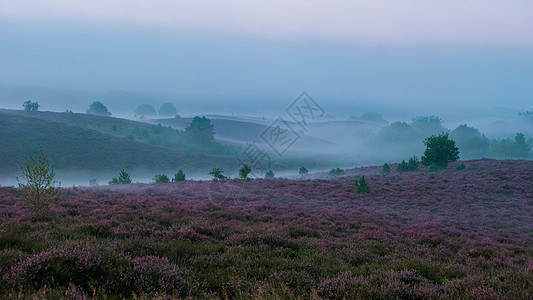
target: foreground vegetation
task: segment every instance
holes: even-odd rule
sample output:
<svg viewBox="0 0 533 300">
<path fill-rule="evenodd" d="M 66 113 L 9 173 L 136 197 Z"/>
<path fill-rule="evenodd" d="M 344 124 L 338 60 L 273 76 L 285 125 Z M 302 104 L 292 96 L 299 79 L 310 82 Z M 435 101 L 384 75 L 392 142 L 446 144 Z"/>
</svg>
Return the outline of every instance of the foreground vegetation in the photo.
<svg viewBox="0 0 533 300">
<path fill-rule="evenodd" d="M 465 299 L 527 299 L 533 297 L 533 232 L 531 228 L 533 209 L 533 162 L 481 160 L 464 162 L 466 169 L 457 171 L 454 163 L 441 172 L 381 173 L 381 167 L 347 170 L 346 175 L 327 180 L 269 180 L 189 181 L 161 184 L 118 185 L 90 188 L 65 188 L 49 208 L 37 210 L 25 202 L 21 189 L 0 187 L 0 298 L 133 298 L 137 297 L 186 298 L 288 298 Z M 362 173 L 371 189 L 370 193 L 357 193 L 352 174 Z"/>
</svg>

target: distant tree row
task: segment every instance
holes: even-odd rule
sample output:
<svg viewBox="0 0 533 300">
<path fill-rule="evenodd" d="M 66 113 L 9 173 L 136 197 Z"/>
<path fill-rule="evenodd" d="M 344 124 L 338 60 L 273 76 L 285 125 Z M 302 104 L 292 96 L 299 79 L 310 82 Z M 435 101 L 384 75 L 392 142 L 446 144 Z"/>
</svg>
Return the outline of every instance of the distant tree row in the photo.
<svg viewBox="0 0 533 300">
<path fill-rule="evenodd" d="M 525 159 L 532 158 L 531 147 L 533 144 L 533 139 L 526 140 L 525 136 L 521 133 L 517 133 L 514 139 L 489 139 L 477 129 L 463 124 L 451 131 L 442 126 L 443 122 L 438 116 L 421 116 L 412 119 L 410 123 L 402 122 L 395 122 L 381 129 L 376 138 L 376 142 L 381 146 L 395 147 L 416 144 L 425 137 L 433 135 L 449 134 L 449 138 L 455 141 L 462 154 L 463 159 L 472 159 L 486 157 L 502 159 Z M 524 113 L 525 116 L 529 114 Z"/>
<path fill-rule="evenodd" d="M 158 114 L 162 116 L 178 116 L 177 114 L 177 110 L 173 104 L 171 103 L 163 103 L 158 112 L 156 112 L 156 110 L 154 106 L 150 104 L 143 104 L 138 106 L 135 110 L 135 115 L 140 116 L 154 116 Z"/>
</svg>

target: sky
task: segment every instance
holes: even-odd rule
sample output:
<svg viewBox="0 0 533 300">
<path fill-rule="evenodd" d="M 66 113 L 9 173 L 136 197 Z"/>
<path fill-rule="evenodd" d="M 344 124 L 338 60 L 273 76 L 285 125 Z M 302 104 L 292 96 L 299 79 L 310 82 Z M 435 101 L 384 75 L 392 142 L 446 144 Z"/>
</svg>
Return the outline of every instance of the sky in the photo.
<svg viewBox="0 0 533 300">
<path fill-rule="evenodd" d="M 471 106 L 504 106 L 533 110 L 533 1 L 458 0 L 436 1 L 405 0 L 347 1 L 342 0 L 252 1 L 234 0 L 224 1 L 118 0 L 96 1 L 49 0 L 0 0 L 0 101 L 8 101 L 2 98 L 1 87 L 20 86 L 105 92 L 114 90 L 174 94 L 177 98 L 202 96 L 207 103 L 222 99 L 235 99 L 264 105 L 268 99 L 292 99 L 305 90 L 316 98 L 335 106 L 373 104 L 436 108 Z"/>
</svg>

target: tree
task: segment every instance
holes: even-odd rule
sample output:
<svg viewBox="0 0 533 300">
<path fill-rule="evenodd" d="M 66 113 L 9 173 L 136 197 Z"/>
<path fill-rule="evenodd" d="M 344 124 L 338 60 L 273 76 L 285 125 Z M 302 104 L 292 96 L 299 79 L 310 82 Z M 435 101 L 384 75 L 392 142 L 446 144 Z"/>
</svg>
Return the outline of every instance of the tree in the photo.
<svg viewBox="0 0 533 300">
<path fill-rule="evenodd" d="M 168 183 L 170 182 L 170 178 L 167 175 L 163 174 L 157 174 L 156 176 L 155 174 L 154 181 L 157 183 Z"/>
<path fill-rule="evenodd" d="M 102 102 L 98 101 L 94 101 L 86 112 L 88 113 L 86 114 L 92 114 L 96 115 L 109 116 L 111 115 L 111 111 L 110 113 L 107 108 Z"/>
<path fill-rule="evenodd" d="M 390 173 L 390 165 L 387 163 L 385 163 L 382 168 L 382 171 L 380 172 L 385 173 Z"/>
<path fill-rule="evenodd" d="M 265 179 L 273 179 L 275 176 L 274 172 L 271 170 L 269 170 L 265 172 Z"/>
<path fill-rule="evenodd" d="M 109 182 L 109 184 L 129 184 L 132 182 L 130 178 L 130 176 L 123 168 L 119 174 L 119 176 L 117 177 L 113 177 Z"/>
<path fill-rule="evenodd" d="M 20 183 L 18 176 L 16 181 L 19 181 L 19 187 L 25 191 L 25 200 L 29 203 L 41 208 L 47 206 L 59 192 L 58 188 L 56 187 L 57 183 L 54 179 L 55 175 L 54 169 L 51 167 L 47 158 L 39 146 L 39 154 L 36 158 L 30 155 L 28 158 L 28 163 L 22 169 L 22 174 L 21 178 L 26 182 Z"/>
<path fill-rule="evenodd" d="M 33 102 L 29 100 L 27 101 L 25 101 L 23 105 L 24 110 L 28 112 L 34 111 L 38 111 L 40 104 L 39 106 L 38 102 Z"/>
<path fill-rule="evenodd" d="M 175 107 L 172 103 L 165 103 L 160 107 L 159 112 L 159 114 L 163 116 L 175 116 L 177 113 L 177 111 Z"/>
<path fill-rule="evenodd" d="M 207 174 L 209 174 L 213 176 L 213 180 L 218 181 L 216 180 L 221 180 L 230 179 L 222 174 L 225 172 L 220 168 L 214 168 Z"/>
<path fill-rule="evenodd" d="M 306 167 L 302 166 L 301 168 L 300 166 L 299 173 L 302 177 L 308 174 L 308 169 Z"/>
<path fill-rule="evenodd" d="M 496 158 L 515 159 L 527 159 L 530 155 L 530 147 L 527 142 L 523 133 L 517 133 L 514 139 L 509 139 L 493 140 L 490 144 L 488 151 L 489 155 Z"/>
<path fill-rule="evenodd" d="M 181 169 L 175 174 L 174 175 L 173 181 L 175 182 L 179 182 L 184 181 L 186 180 L 186 176 L 184 172 Z"/>
<path fill-rule="evenodd" d="M 241 180 L 245 180 L 248 181 L 252 179 L 247 176 L 252 172 L 250 165 L 244 164 L 242 168 L 239 171 L 239 176 Z"/>
<path fill-rule="evenodd" d="M 194 141 L 200 145 L 204 146 L 214 143 L 214 126 L 209 119 L 204 116 L 203 117 L 195 116 L 189 125 L 185 129 L 185 133 Z"/>
<path fill-rule="evenodd" d="M 356 188 L 357 193 L 370 193 L 370 189 L 363 175 L 359 180 L 359 182 L 356 178 L 354 181 L 354 185 Z"/>
<path fill-rule="evenodd" d="M 447 133 L 443 134 L 437 135 L 432 135 L 424 140 L 424 144 L 426 147 L 424 154 L 421 159 L 423 164 L 427 166 L 434 164 L 436 167 L 441 168 L 447 167 L 449 162 L 457 161 L 459 158 L 459 150 L 454 141 L 449 139 Z"/>
<path fill-rule="evenodd" d="M 446 128 L 443 127 L 443 121 L 437 116 L 419 116 L 412 119 L 411 127 L 416 130 L 425 134 L 441 134 L 442 132 L 446 132 Z"/>
<path fill-rule="evenodd" d="M 141 104 L 143 105 L 139 105 L 135 110 L 135 114 L 139 116 L 147 115 L 147 116 L 151 115 L 155 115 L 157 114 L 155 109 L 154 106 L 153 106 L 149 104 Z"/>
<path fill-rule="evenodd" d="M 471 159 L 480 158 L 486 155 L 489 145 L 489 140 L 477 129 L 464 124 L 459 126 L 449 133 L 449 138 L 454 140 L 456 144 L 460 151 L 461 155 L 464 159 Z"/>
</svg>

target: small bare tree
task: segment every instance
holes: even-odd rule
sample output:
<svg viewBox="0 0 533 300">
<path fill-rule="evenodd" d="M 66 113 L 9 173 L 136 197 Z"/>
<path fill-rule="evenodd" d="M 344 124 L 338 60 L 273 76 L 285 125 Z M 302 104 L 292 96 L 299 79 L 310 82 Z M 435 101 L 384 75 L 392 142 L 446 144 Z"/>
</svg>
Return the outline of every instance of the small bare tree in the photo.
<svg viewBox="0 0 533 300">
<path fill-rule="evenodd" d="M 49 163 L 41 148 L 40 147 L 38 157 L 28 156 L 28 163 L 22 169 L 22 174 L 21 178 L 23 182 L 17 177 L 17 181 L 19 181 L 19 187 L 25 191 L 25 200 L 29 203 L 39 208 L 47 207 L 59 192 L 56 181 L 54 181 L 55 174 L 54 170 Z"/>
</svg>

